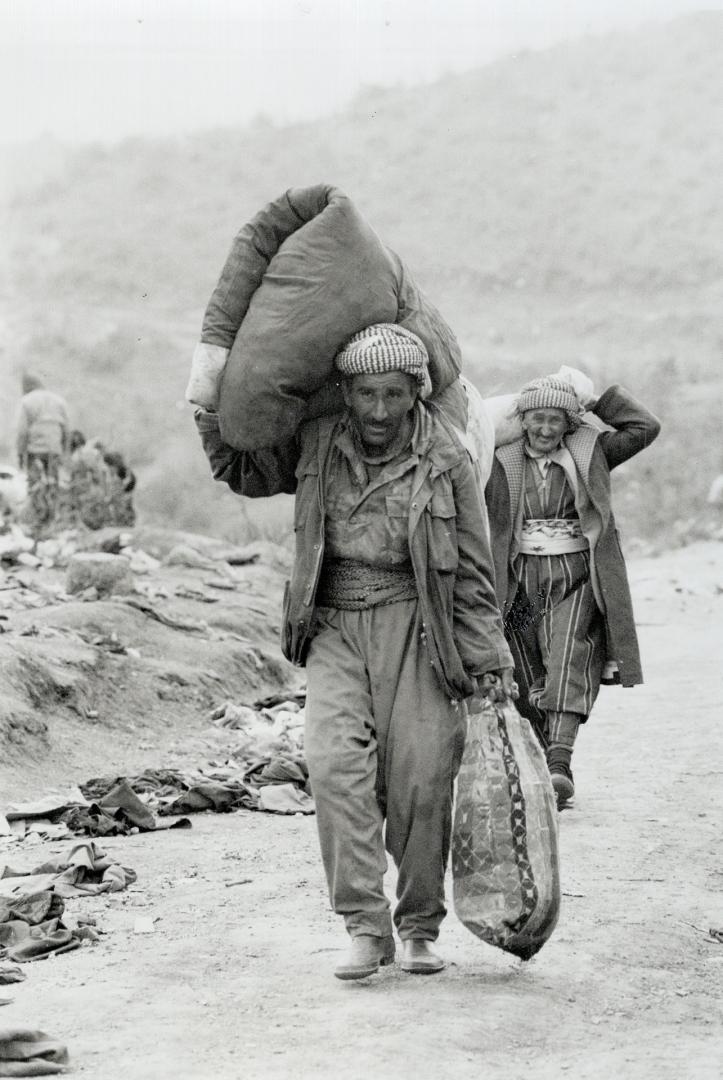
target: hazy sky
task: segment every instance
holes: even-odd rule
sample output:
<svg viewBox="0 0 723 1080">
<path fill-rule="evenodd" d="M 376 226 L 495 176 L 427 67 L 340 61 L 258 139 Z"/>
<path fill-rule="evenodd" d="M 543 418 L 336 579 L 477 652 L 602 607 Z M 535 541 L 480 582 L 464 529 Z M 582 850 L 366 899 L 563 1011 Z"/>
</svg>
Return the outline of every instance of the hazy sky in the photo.
<svg viewBox="0 0 723 1080">
<path fill-rule="evenodd" d="M 520 48 L 544 46 L 565 37 L 668 18 L 683 12 L 723 8 L 703 0 L 480 0 L 0 0 L 0 142 L 26 141 L 46 132 L 65 140 L 116 140 L 130 134 L 177 134 L 215 126 L 242 125 L 261 112 L 282 123 L 342 108 L 362 85 L 425 82 L 448 72 L 473 67 Z"/>
</svg>

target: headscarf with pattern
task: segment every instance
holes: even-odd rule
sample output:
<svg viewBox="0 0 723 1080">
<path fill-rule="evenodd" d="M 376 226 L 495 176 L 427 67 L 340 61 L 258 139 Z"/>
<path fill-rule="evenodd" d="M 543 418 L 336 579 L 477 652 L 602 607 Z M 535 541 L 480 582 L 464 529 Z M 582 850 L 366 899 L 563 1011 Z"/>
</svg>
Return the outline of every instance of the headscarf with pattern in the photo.
<svg viewBox="0 0 723 1080">
<path fill-rule="evenodd" d="M 360 374 L 383 374 L 395 371 L 400 371 L 413 377 L 419 385 L 420 397 L 426 397 L 432 391 L 428 370 L 428 354 L 423 342 L 415 334 L 396 324 L 380 323 L 369 326 L 352 336 L 335 358 L 335 365 L 342 374 L 349 376 Z"/>
<path fill-rule="evenodd" d="M 532 381 L 524 386 L 518 396 L 515 408 L 517 413 L 521 415 L 530 410 L 541 408 L 554 408 L 563 410 L 567 415 L 571 428 L 576 429 L 581 423 L 584 410 L 572 384 L 567 382 L 556 376 L 546 376 Z"/>
</svg>

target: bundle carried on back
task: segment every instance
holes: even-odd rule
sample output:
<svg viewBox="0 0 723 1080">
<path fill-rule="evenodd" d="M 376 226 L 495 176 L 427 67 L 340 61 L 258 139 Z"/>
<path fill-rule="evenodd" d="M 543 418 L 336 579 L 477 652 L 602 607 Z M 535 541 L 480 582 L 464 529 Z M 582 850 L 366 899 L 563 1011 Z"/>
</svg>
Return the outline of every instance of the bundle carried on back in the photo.
<svg viewBox="0 0 723 1080">
<path fill-rule="evenodd" d="M 479 938 L 525 960 L 533 956 L 549 938 L 557 922 L 560 904 L 560 885 L 556 802 L 544 756 L 528 722 L 510 703 L 503 708 L 489 703 L 469 716 L 466 744 L 458 780 L 452 847 L 455 912 L 463 924 Z"/>
<path fill-rule="evenodd" d="M 195 370 L 195 385 L 189 385 L 188 398 L 207 406 L 203 393 L 215 394 L 215 378 L 222 368 L 218 404 L 221 434 L 228 444 L 245 451 L 277 445 L 292 437 L 306 419 L 342 408 L 332 360 L 341 347 L 353 334 L 374 323 L 395 322 L 419 335 L 427 349 L 433 394 L 438 395 L 452 384 L 461 370 L 460 350 L 454 334 L 411 277 L 401 259 L 383 243 L 346 195 L 330 185 L 291 189 L 260 211 L 235 237 L 223 271 L 206 310 Z M 207 366 L 206 391 L 197 373 Z"/>
</svg>

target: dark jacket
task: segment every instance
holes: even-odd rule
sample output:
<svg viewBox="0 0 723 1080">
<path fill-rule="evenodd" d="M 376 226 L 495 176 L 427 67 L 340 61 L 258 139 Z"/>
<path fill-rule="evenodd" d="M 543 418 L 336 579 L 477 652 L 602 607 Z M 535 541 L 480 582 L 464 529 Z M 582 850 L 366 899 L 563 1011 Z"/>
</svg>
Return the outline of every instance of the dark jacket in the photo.
<svg viewBox="0 0 723 1080">
<path fill-rule="evenodd" d="M 622 684 L 629 687 L 643 681 L 628 579 L 611 505 L 610 471 L 650 445 L 660 432 L 660 423 L 647 409 L 619 385 L 613 385 L 601 395 L 592 411 L 614 431 L 600 431 L 586 423 L 565 438 L 564 442 L 574 460 L 580 481 L 589 496 L 589 506 L 581 520 L 582 530 L 591 541 L 593 585 L 605 622 L 607 641 L 607 658 L 617 662 Z M 497 449 L 486 491 L 498 601 L 504 616 L 508 614 L 518 586 L 514 572 L 514 531 L 522 490 L 524 471 L 524 438 Z"/>
<path fill-rule="evenodd" d="M 454 700 L 475 693 L 475 677 L 512 665 L 493 589 L 493 571 L 478 489 L 467 454 L 442 419 L 435 415 L 431 444 L 416 468 L 409 511 L 410 554 L 419 593 L 419 603 L 430 660 L 443 686 Z M 324 553 L 324 474 L 339 417 L 328 417 L 310 421 L 301 428 L 296 440 L 277 449 L 251 452 L 236 451 L 221 440 L 215 415 L 197 411 L 196 420 L 215 479 L 225 481 L 235 492 L 253 497 L 272 495 L 281 492 L 296 493 L 294 521 L 296 544 L 295 566 L 285 594 L 282 639 L 283 654 L 295 664 L 303 664 L 314 629 L 314 606 Z"/>
</svg>

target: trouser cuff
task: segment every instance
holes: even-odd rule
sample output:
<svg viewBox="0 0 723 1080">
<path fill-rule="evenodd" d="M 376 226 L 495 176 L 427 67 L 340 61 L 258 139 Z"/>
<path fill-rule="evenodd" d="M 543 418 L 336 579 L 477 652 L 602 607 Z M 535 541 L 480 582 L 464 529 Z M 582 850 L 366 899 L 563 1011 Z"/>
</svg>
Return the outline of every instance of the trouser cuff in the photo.
<svg viewBox="0 0 723 1080">
<path fill-rule="evenodd" d="M 390 915 L 375 915 L 359 913 L 345 915 L 345 927 L 351 937 L 365 935 L 382 938 L 392 936 L 393 932 L 392 923 Z"/>
<path fill-rule="evenodd" d="M 402 920 L 397 923 L 397 930 L 399 938 L 403 941 L 410 940 L 423 940 L 433 942 L 437 940 L 440 930 L 440 926 L 443 916 L 435 920 Z"/>
</svg>

